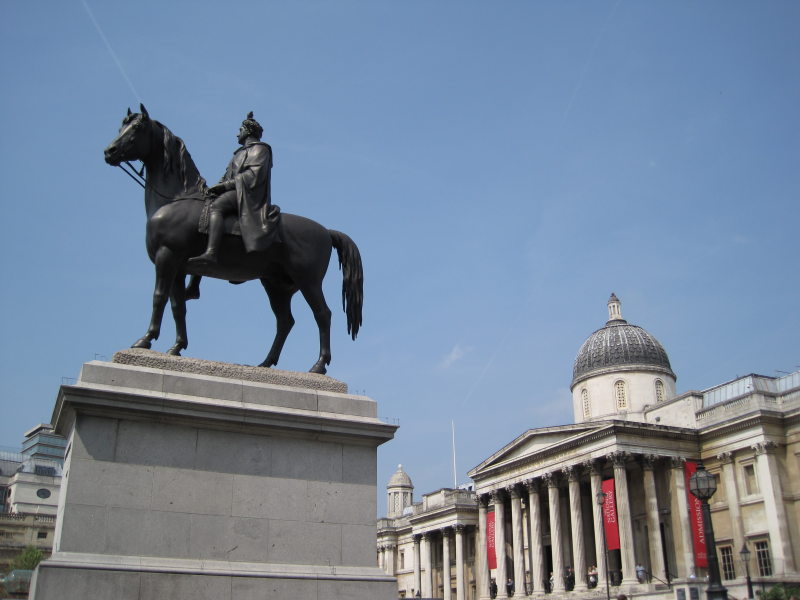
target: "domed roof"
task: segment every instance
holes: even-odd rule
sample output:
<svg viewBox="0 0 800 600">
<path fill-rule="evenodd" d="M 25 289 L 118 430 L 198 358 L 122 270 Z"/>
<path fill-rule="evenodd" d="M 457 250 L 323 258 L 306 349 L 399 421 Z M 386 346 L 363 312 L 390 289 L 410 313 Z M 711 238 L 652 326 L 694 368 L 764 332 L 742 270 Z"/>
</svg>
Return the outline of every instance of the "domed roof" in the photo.
<svg viewBox="0 0 800 600">
<path fill-rule="evenodd" d="M 630 324 L 622 318 L 620 309 L 621 303 L 613 293 L 609 301 L 609 319 L 605 326 L 591 334 L 580 348 L 574 362 L 572 386 L 592 375 L 615 370 L 632 370 L 636 367 L 660 371 L 669 376 L 675 378 L 667 355 L 663 347 L 651 334 L 641 327 Z"/>
<path fill-rule="evenodd" d="M 387 484 L 387 488 L 398 487 L 413 487 L 413 483 L 408 475 L 403 469 L 402 465 L 399 464 L 396 472 L 392 476 Z"/>
</svg>

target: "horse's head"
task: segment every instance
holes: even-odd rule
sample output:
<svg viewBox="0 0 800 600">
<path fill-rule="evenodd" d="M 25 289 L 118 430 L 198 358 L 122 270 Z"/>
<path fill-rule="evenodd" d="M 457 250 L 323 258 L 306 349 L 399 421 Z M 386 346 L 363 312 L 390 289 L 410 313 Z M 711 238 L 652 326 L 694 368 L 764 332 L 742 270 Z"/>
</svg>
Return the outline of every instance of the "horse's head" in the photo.
<svg viewBox="0 0 800 600">
<path fill-rule="evenodd" d="M 105 160 L 109 165 L 117 166 L 124 161 L 143 160 L 151 150 L 152 146 L 153 124 L 144 106 L 140 104 L 141 113 L 132 113 L 129 107 L 118 134 L 104 151 Z"/>
</svg>

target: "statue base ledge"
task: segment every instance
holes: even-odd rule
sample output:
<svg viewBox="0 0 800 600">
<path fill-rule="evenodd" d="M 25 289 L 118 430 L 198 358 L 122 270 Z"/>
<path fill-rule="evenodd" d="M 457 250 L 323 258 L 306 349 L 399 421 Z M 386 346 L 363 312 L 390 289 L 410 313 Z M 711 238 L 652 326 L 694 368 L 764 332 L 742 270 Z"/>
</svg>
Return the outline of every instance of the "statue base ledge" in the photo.
<svg viewBox="0 0 800 600">
<path fill-rule="evenodd" d="M 348 384 L 325 375 L 235 364 L 188 357 L 174 356 L 147 349 L 132 348 L 116 352 L 111 359 L 113 363 L 200 375 L 204 375 L 285 386 L 348 394 Z"/>
</svg>

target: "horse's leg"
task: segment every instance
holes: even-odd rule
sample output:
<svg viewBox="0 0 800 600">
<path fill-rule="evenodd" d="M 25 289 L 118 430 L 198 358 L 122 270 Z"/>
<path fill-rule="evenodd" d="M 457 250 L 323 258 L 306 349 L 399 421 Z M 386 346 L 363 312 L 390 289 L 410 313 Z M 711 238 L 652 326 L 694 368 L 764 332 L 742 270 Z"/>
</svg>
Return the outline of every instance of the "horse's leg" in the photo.
<svg viewBox="0 0 800 600">
<path fill-rule="evenodd" d="M 166 353 L 175 356 L 180 356 L 181 350 L 186 349 L 188 345 L 188 338 L 186 326 L 186 289 L 184 288 L 185 276 L 184 272 L 178 272 L 175 277 L 170 292 L 170 302 L 176 329 L 176 339 L 174 344 Z"/>
<path fill-rule="evenodd" d="M 313 365 L 309 372 L 324 374 L 327 372 L 326 365 L 330 364 L 331 357 L 330 344 L 330 334 L 331 312 L 326 303 L 322 289 L 321 280 L 310 286 L 301 287 L 301 292 L 312 311 L 319 329 L 320 347 L 320 353 L 318 361 Z"/>
<path fill-rule="evenodd" d="M 158 339 L 164 310 L 173 284 L 177 266 L 174 254 L 169 248 L 162 246 L 156 252 L 154 259 L 156 274 L 155 288 L 153 296 L 153 309 L 150 324 L 145 335 L 133 344 L 132 348 L 150 348 L 152 340 Z"/>
<path fill-rule="evenodd" d="M 259 366 L 266 367 L 277 365 L 284 344 L 295 322 L 291 310 L 291 299 L 295 292 L 295 290 L 269 284 L 264 278 L 260 280 L 268 296 L 271 307 L 276 318 L 276 334 L 272 345 L 266 358 Z"/>
</svg>

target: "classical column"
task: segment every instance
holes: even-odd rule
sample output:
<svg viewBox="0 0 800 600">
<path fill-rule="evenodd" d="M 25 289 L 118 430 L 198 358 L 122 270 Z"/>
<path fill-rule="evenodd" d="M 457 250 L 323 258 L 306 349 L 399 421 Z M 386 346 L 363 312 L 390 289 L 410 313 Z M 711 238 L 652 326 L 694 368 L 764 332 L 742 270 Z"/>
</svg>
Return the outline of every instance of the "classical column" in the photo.
<svg viewBox="0 0 800 600">
<path fill-rule="evenodd" d="M 598 571 L 598 578 L 597 589 L 605 588 L 608 577 L 606 570 L 606 562 L 603 532 L 604 524 L 602 506 L 597 504 L 597 496 L 602 490 L 602 475 L 601 466 L 595 461 L 589 461 L 585 466 L 589 470 L 590 476 L 593 512 L 594 535 L 595 541 L 595 565 Z"/>
<path fill-rule="evenodd" d="M 525 570 L 523 544 L 522 510 L 521 501 L 521 491 L 519 485 L 513 485 L 508 488 L 511 499 L 512 525 L 513 560 L 514 568 L 514 598 L 525 598 Z"/>
<path fill-rule="evenodd" d="M 648 538 L 650 565 L 650 571 L 657 577 L 663 580 L 668 579 L 665 573 L 662 549 L 660 527 L 659 512 L 654 474 L 655 461 L 659 458 L 654 455 L 646 455 L 642 457 L 643 479 L 646 511 L 648 527 Z"/>
<path fill-rule="evenodd" d="M 432 534 L 430 531 L 423 534 L 422 554 L 423 558 L 423 565 L 426 573 L 422 579 L 422 597 L 429 598 L 433 597 L 433 574 L 431 544 Z"/>
<path fill-rule="evenodd" d="M 569 483 L 569 501 L 571 517 L 573 564 L 575 579 L 574 591 L 586 591 L 588 587 L 586 578 L 587 574 L 587 569 L 585 557 L 585 544 L 583 528 L 582 510 L 580 498 L 580 471 L 578 466 L 571 466 L 564 469 Z"/>
<path fill-rule="evenodd" d="M 728 511 L 730 524 L 733 534 L 733 546 L 735 553 L 742 547 L 745 540 L 743 523 L 739 501 L 739 497 L 734 468 L 733 455 L 731 452 L 724 452 L 716 456 L 722 466 L 723 478 L 725 482 L 726 499 L 728 506 Z"/>
<path fill-rule="evenodd" d="M 382 569 L 385 573 L 386 570 L 384 564 L 384 548 L 383 544 L 378 546 L 377 559 L 377 563 L 378 567 Z"/>
<path fill-rule="evenodd" d="M 550 530 L 551 546 L 553 569 L 553 592 L 562 592 L 565 590 L 563 557 L 561 539 L 561 532 L 560 509 L 558 482 L 556 473 L 548 473 L 543 475 L 548 487 L 548 492 L 550 523 Z"/>
<path fill-rule="evenodd" d="M 387 574 L 391 576 L 395 576 L 395 555 L 396 545 L 390 542 L 385 548 L 385 552 L 384 567 Z"/>
<path fill-rule="evenodd" d="M 673 476 L 680 527 L 680 535 L 685 572 L 681 575 L 685 578 L 696 576 L 694 557 L 693 543 L 691 537 L 692 531 L 689 512 L 687 492 L 685 482 L 685 458 L 676 457 L 672 459 Z"/>
<path fill-rule="evenodd" d="M 503 589 L 504 591 L 507 577 L 506 570 L 506 556 L 504 496 L 502 490 L 494 490 L 492 494 L 495 516 L 495 550 L 497 567 L 495 577 L 498 587 L 498 596 Z"/>
<path fill-rule="evenodd" d="M 443 553 L 442 570 L 443 600 L 451 600 L 451 579 L 450 556 L 450 528 L 444 528 L 442 531 L 442 543 Z"/>
<path fill-rule="evenodd" d="M 414 582 L 414 593 L 421 592 L 422 587 L 421 580 L 421 559 L 420 542 L 422 535 L 417 534 L 413 536 L 413 560 Z"/>
<path fill-rule="evenodd" d="M 489 585 L 490 577 L 488 564 L 487 547 L 487 514 L 489 497 L 486 493 L 478 497 L 478 529 L 476 555 L 476 571 L 477 589 L 479 600 L 490 600 L 490 594 Z"/>
<path fill-rule="evenodd" d="M 616 501 L 620 539 L 620 545 L 623 575 L 622 585 L 633 585 L 638 583 L 635 571 L 635 562 L 633 536 L 632 521 L 626 471 L 626 463 L 629 455 L 625 451 L 612 454 L 616 495 Z"/>
<path fill-rule="evenodd" d="M 455 543 L 456 565 L 456 600 L 465 600 L 465 574 L 464 551 L 464 534 L 465 526 L 460 524 L 455 526 Z"/>
<path fill-rule="evenodd" d="M 541 535 L 541 514 L 540 509 L 539 486 L 538 481 L 534 480 L 530 480 L 525 483 L 528 493 L 528 514 L 530 522 L 529 549 L 530 554 L 531 576 L 531 593 L 544 591 L 544 583 L 546 579 L 545 568 Z"/>
<path fill-rule="evenodd" d="M 778 575 L 795 572 L 795 563 L 790 538 L 783 495 L 775 453 L 778 446 L 774 441 L 764 441 L 751 446 L 756 455 L 759 485 L 764 503 L 764 512 L 767 519 L 769 533 L 771 540 L 770 547 Z"/>
</svg>

